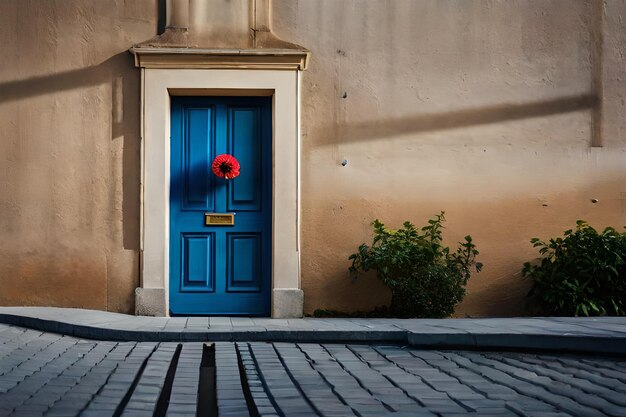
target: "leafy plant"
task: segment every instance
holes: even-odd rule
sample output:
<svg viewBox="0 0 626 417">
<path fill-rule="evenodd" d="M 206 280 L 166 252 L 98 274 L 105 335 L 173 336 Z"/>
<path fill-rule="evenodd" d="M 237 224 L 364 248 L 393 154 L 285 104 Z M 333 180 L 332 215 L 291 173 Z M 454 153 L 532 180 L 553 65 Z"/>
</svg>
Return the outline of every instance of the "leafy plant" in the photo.
<svg viewBox="0 0 626 417">
<path fill-rule="evenodd" d="M 600 233 L 583 220 L 577 220 L 575 230 L 566 230 L 563 237 L 552 238 L 547 243 L 535 237 L 530 241 L 542 256 L 538 263 L 532 264 L 528 262 L 523 265 L 522 276 L 532 279 L 534 285 L 529 293 L 531 304 L 537 305 L 541 314 L 567 316 L 626 315 L 626 233 L 617 232 L 614 228 L 608 227 Z"/>
<path fill-rule="evenodd" d="M 474 261 L 478 252 L 470 235 L 466 236 L 464 242 L 459 242 L 458 250 L 452 251 L 442 243 L 442 231 L 445 218 L 443 212 L 428 221 L 428 225 L 418 230 L 411 222 L 404 222 L 403 228 L 396 230 L 390 229 L 377 219 L 373 221 L 374 237 L 371 245 L 364 244 L 360 245 L 357 252 L 348 258 L 353 261 L 349 269 L 354 280 L 360 272 L 375 270 L 379 279 L 391 290 L 392 296 L 390 310 L 397 317 L 428 317 L 435 318 L 446 317 L 454 312 L 454 308 L 465 296 L 465 288 L 474 267 L 479 272 L 483 265 Z"/>
</svg>

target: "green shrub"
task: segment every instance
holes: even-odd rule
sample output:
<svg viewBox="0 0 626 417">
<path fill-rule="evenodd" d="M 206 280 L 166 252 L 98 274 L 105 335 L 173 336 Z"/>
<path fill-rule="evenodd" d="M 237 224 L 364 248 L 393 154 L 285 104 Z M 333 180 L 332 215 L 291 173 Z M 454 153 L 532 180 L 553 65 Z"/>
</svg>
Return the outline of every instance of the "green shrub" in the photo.
<svg viewBox="0 0 626 417">
<path fill-rule="evenodd" d="M 585 221 L 579 220 L 575 229 L 564 231 L 564 237 L 551 238 L 547 243 L 537 238 L 530 240 L 534 247 L 538 247 L 542 256 L 537 264 L 525 263 L 521 274 L 533 280 L 533 286 L 528 295 L 540 314 L 565 316 L 616 315 L 624 315 L 626 303 L 626 234 L 609 227 L 600 234 Z"/>
<path fill-rule="evenodd" d="M 446 317 L 454 313 L 454 308 L 463 298 L 472 267 L 479 271 L 483 265 L 474 261 L 478 253 L 470 235 L 465 237 L 465 242 L 459 244 L 459 248 L 453 252 L 442 244 L 442 232 L 444 219 L 444 211 L 428 221 L 428 225 L 419 230 L 409 222 L 404 223 L 403 228 L 396 230 L 386 228 L 378 219 L 372 223 L 374 231 L 373 243 L 369 246 L 362 243 L 357 252 L 348 258 L 353 261 L 349 269 L 354 280 L 360 271 L 376 270 L 378 278 L 391 290 L 392 297 L 390 309 L 393 315 L 400 317 L 422 317 L 437 318 Z"/>
</svg>

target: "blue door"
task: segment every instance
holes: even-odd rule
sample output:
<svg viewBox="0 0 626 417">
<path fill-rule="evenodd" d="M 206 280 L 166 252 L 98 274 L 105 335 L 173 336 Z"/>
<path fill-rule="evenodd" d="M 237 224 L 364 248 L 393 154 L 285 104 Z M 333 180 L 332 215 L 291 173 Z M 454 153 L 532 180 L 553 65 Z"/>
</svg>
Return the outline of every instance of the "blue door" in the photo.
<svg viewBox="0 0 626 417">
<path fill-rule="evenodd" d="M 173 97 L 171 109 L 170 259 L 170 310 L 172 314 L 227 315 L 269 315 L 271 282 L 272 168 L 272 138 L 271 97 Z M 213 173 L 211 166 L 215 157 L 222 154 L 233 155 L 240 164 L 240 175 L 233 179 L 220 178 Z"/>
</svg>

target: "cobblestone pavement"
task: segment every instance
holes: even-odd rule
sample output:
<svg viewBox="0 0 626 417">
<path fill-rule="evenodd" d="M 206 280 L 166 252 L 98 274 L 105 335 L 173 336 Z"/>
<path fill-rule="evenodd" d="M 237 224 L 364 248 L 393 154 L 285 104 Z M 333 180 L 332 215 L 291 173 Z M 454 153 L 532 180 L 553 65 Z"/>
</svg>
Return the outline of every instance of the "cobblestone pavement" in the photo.
<svg viewBox="0 0 626 417">
<path fill-rule="evenodd" d="M 394 345 L 240 342 L 234 343 L 114 342 L 85 340 L 0 324 L 0 416 L 249 416 L 455 416 L 466 415 L 525 416 L 626 416 L 626 359 L 603 357 L 526 353 L 423 350 Z"/>
</svg>

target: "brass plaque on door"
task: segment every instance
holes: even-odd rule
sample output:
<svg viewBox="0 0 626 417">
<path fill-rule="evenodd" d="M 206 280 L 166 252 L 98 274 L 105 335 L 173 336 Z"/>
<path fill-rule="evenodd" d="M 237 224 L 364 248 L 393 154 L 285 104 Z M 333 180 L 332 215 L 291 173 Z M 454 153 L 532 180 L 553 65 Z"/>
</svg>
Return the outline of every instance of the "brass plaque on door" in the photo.
<svg viewBox="0 0 626 417">
<path fill-rule="evenodd" d="M 230 226 L 234 225 L 234 213 L 205 213 L 205 226 Z"/>
</svg>

